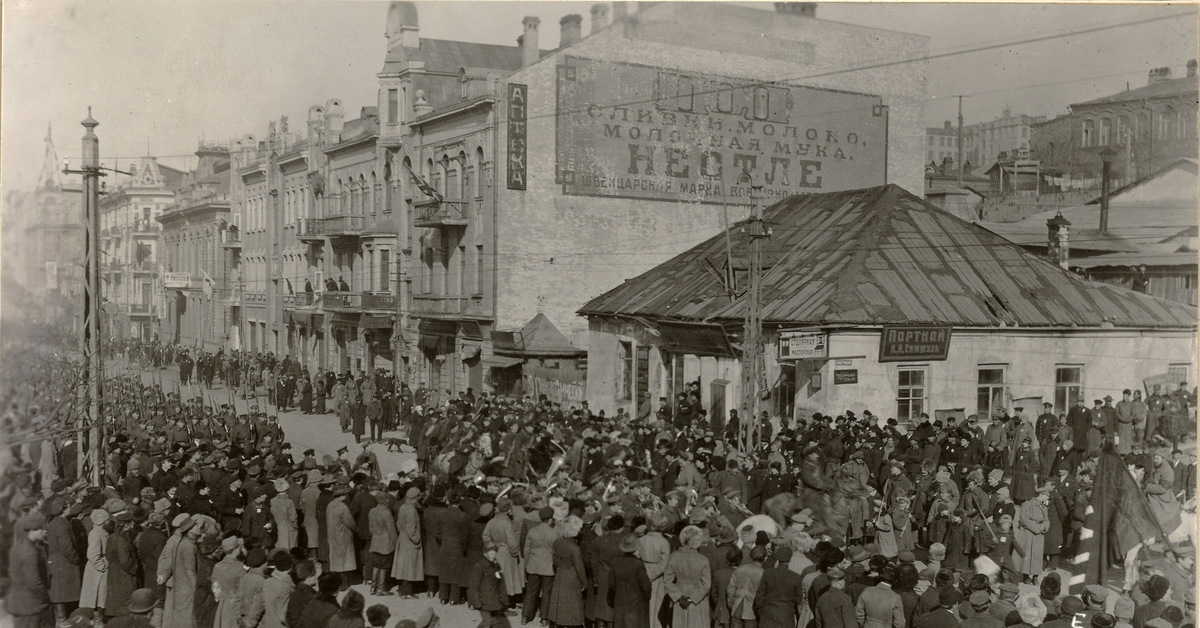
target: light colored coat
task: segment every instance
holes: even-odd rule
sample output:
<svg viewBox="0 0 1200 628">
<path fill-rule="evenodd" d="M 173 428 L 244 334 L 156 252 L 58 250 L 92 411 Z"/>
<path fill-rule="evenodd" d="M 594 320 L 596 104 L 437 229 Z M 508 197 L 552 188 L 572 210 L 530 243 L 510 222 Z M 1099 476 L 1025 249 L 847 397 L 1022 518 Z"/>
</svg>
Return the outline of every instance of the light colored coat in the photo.
<svg viewBox="0 0 1200 628">
<path fill-rule="evenodd" d="M 334 573 L 352 571 L 357 569 L 356 554 L 354 544 L 354 536 L 356 529 L 356 524 L 343 495 L 339 496 L 329 503 L 326 513 L 330 571 Z"/>
<path fill-rule="evenodd" d="M 865 589 L 860 596 L 855 608 L 855 612 L 858 623 L 861 628 L 905 628 L 905 615 L 902 597 L 885 584 L 880 584 Z"/>
<path fill-rule="evenodd" d="M 518 534 L 512 521 L 507 514 L 499 513 L 486 523 L 483 533 L 483 543 L 485 548 L 495 547 L 497 551 L 497 562 L 500 566 L 508 595 L 519 595 L 524 588 L 525 580 L 524 570 L 521 564 L 520 553 L 521 548 Z"/>
<path fill-rule="evenodd" d="M 421 534 L 420 516 L 413 502 L 405 501 L 399 508 L 396 519 L 396 542 L 392 568 L 392 577 L 405 581 L 423 581 L 425 576 L 424 555 Z"/>
<path fill-rule="evenodd" d="M 561 536 L 560 532 L 544 521 L 531 528 L 526 536 L 523 555 L 524 555 L 526 573 L 535 575 L 548 576 L 554 576 L 553 561 L 553 544 Z"/>
<path fill-rule="evenodd" d="M 383 504 L 378 504 L 368 512 L 368 521 L 370 536 L 368 551 L 382 555 L 391 554 L 395 549 L 397 541 L 397 529 L 394 518 L 389 508 Z"/>
<path fill-rule="evenodd" d="M 651 595 L 650 599 L 651 611 L 650 615 L 652 628 L 659 628 L 660 624 L 657 613 L 666 594 L 662 576 L 665 571 L 670 554 L 670 543 L 659 531 L 651 531 L 639 539 L 639 548 L 637 554 L 642 560 L 646 567 L 648 576 L 651 582 Z"/>
<path fill-rule="evenodd" d="M 290 575 L 286 573 L 275 571 L 271 577 L 264 580 L 262 591 L 264 614 L 258 628 L 287 628 L 286 620 L 288 601 L 295 587 Z"/>
<path fill-rule="evenodd" d="M 754 620 L 753 602 L 764 571 L 761 565 L 754 563 L 747 563 L 738 567 L 732 575 L 726 591 L 726 600 L 732 618 L 740 618 L 744 620 Z"/>
<path fill-rule="evenodd" d="M 107 571 L 108 567 L 107 558 L 107 545 L 108 533 L 100 526 L 93 526 L 88 535 L 87 560 L 84 570 L 80 593 L 79 604 L 80 608 L 104 608 L 106 597 Z"/>
<path fill-rule="evenodd" d="M 1013 557 L 1013 563 L 1017 572 L 1027 575 L 1041 575 L 1043 568 L 1043 559 L 1045 534 L 1049 528 L 1048 508 L 1035 498 L 1022 503 L 1017 513 L 1017 522 L 1014 533 L 1014 541 L 1025 550 L 1024 557 L 1014 551 Z"/>
<path fill-rule="evenodd" d="M 239 628 L 238 621 L 241 615 L 240 584 L 245 572 L 244 564 L 232 555 L 227 555 L 214 566 L 212 577 L 217 589 L 216 598 L 218 603 L 215 621 L 213 628 Z"/>
<path fill-rule="evenodd" d="M 172 581 L 167 587 L 164 601 L 163 626 L 186 628 L 194 625 L 193 613 L 196 587 L 197 551 L 194 541 L 185 536 L 180 541 L 174 554 Z"/>
<path fill-rule="evenodd" d="M 263 588 L 265 580 L 261 566 L 248 570 L 242 579 L 239 588 L 239 597 L 241 601 L 241 615 L 240 624 L 243 628 L 252 627 L 257 627 L 265 611 L 263 595 Z"/>
<path fill-rule="evenodd" d="M 709 560 L 691 547 L 682 547 L 669 557 L 663 576 L 665 591 L 673 602 L 672 624 L 673 628 L 710 628 L 712 623 L 710 610 L 709 595 L 712 583 Z M 677 601 L 683 597 L 689 598 L 693 604 L 684 609 Z"/>
<path fill-rule="evenodd" d="M 270 511 L 277 530 L 276 548 L 286 549 L 290 550 L 296 546 L 298 533 L 298 516 L 294 502 L 285 493 L 275 495 L 270 501 Z"/>
</svg>

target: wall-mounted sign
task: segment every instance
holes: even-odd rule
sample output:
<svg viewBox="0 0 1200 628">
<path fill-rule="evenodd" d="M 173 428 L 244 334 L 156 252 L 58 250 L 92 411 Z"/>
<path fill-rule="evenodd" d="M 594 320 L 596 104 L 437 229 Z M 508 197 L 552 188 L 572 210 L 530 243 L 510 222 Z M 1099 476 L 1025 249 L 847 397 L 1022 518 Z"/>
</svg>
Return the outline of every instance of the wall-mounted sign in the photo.
<svg viewBox="0 0 1200 628">
<path fill-rule="evenodd" d="M 507 188 L 514 190 L 526 190 L 527 160 L 527 86 L 522 84 L 509 84 L 507 102 L 508 119 L 507 124 Z"/>
<path fill-rule="evenodd" d="M 845 190 L 883 184 L 886 180 L 887 110 L 879 96 L 683 72 L 671 69 L 566 56 L 558 68 L 556 111 L 556 182 L 563 186 L 563 194 L 711 203 L 749 204 L 750 184 L 738 182 L 743 170 L 761 176 L 766 204 L 794 194 Z"/>
<path fill-rule="evenodd" d="M 838 368 L 844 368 L 853 366 L 853 359 L 839 359 L 835 361 L 834 366 Z"/>
<path fill-rule="evenodd" d="M 833 379 L 835 385 L 848 384 L 858 384 L 858 369 L 835 369 Z"/>
<path fill-rule="evenodd" d="M 781 332 L 779 342 L 779 360 L 818 359 L 826 358 L 828 354 L 827 337 L 824 332 L 796 331 L 794 332 Z"/>
<path fill-rule="evenodd" d="M 881 334 L 879 362 L 893 362 L 923 360 L 940 361 L 946 360 L 953 328 L 949 325 L 884 325 Z"/>
</svg>

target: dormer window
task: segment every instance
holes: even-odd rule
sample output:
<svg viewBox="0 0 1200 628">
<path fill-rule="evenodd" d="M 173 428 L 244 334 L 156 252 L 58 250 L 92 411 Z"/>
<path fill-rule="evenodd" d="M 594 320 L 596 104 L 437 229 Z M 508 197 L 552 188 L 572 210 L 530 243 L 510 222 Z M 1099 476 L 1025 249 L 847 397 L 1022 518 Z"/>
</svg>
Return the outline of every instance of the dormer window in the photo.
<svg viewBox="0 0 1200 628">
<path fill-rule="evenodd" d="M 460 68 L 458 80 L 460 84 L 460 97 L 464 99 L 468 98 L 468 89 L 469 79 L 465 67 Z"/>
</svg>

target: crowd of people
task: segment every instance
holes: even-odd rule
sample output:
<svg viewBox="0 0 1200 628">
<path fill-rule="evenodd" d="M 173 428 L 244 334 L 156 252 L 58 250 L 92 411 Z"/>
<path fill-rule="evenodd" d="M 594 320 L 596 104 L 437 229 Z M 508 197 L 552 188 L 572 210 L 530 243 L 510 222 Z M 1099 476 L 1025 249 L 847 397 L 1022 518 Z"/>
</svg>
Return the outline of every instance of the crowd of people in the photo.
<svg viewBox="0 0 1200 628">
<path fill-rule="evenodd" d="M 813 416 L 783 423 L 764 415 L 749 427 L 734 417 L 717 427 L 703 418 L 697 385 L 655 412 L 636 416 L 468 391 L 448 400 L 380 374 L 309 374 L 291 358 L 187 351 L 159 343 L 110 348 L 156 368 L 177 362 L 182 385 L 194 374 L 210 391 L 217 380 L 249 404 L 247 413 L 160 381 L 148 384 L 138 372 L 112 377 L 105 383 L 105 453 L 98 483 L 77 462 L 79 438 L 15 443 L 0 488 L 5 605 L 16 626 L 302 627 L 429 626 L 438 616 L 390 617 L 386 604 L 366 604 L 392 595 L 475 608 L 482 626 L 541 623 L 554 627 L 629 628 L 787 627 L 816 628 L 1194 627 L 1194 547 L 1147 542 L 1131 562 L 1114 551 L 1096 559 L 1125 565 L 1124 580 L 1069 586 L 1084 531 L 1094 524 L 1090 502 L 1097 456 L 1110 447 L 1125 459 L 1164 530 L 1171 533 L 1194 508 L 1195 464 L 1187 418 L 1196 401 L 1183 389 L 1066 408 L 1014 408 L 999 415 L 901 425 L 868 412 Z M 354 451 L 293 451 L 277 416 L 289 407 L 320 415 L 365 439 Z M 408 454 L 397 469 L 380 469 L 377 453 L 384 446 Z M 6 422 L 28 422 L 28 408 L 14 406 Z M 747 449 L 741 439 L 753 426 L 758 444 Z"/>
</svg>

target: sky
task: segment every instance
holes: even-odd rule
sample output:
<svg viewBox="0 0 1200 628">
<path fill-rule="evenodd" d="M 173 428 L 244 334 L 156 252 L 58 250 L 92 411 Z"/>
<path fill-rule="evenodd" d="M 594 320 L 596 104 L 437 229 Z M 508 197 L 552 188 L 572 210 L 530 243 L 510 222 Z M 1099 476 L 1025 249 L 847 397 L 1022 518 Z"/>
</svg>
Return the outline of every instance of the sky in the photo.
<svg viewBox="0 0 1200 628">
<path fill-rule="evenodd" d="M 48 124 L 60 157 L 77 159 L 88 105 L 98 122 L 101 156 L 109 163 L 152 153 L 171 166 L 190 167 L 199 140 L 224 141 L 249 133 L 265 136 L 268 122 L 287 114 L 293 129 L 302 128 L 309 106 L 341 97 L 349 118 L 376 102 L 376 73 L 382 68 L 387 3 L 370 0 L 107 0 L 6 0 L 3 4 L 0 109 L 0 188 L 32 187 L 41 169 Z M 1178 77 L 1197 52 L 1197 6 L 1163 3 L 1130 5 L 1054 4 L 946 4 L 818 3 L 817 18 L 926 35 L 934 58 L 929 64 L 927 123 L 933 127 L 956 117 L 957 95 L 962 93 L 965 124 L 995 119 L 1008 106 L 1015 113 L 1052 116 L 1066 112 L 1068 105 L 1145 84 L 1149 69 L 1168 65 Z M 557 47 L 559 18 L 572 12 L 584 16 L 583 33 L 589 32 L 591 2 L 440 2 L 417 2 L 422 37 L 514 45 L 526 14 L 542 18 L 542 48 Z M 1165 19 L 1086 34 L 1070 35 L 1082 29 L 1157 18 Z M 755 7 L 772 11 L 768 2 Z"/>
</svg>

